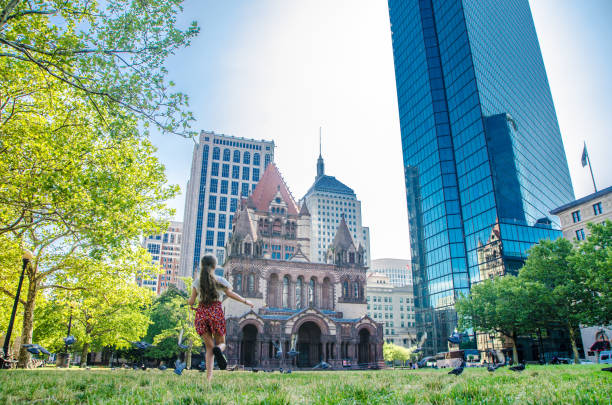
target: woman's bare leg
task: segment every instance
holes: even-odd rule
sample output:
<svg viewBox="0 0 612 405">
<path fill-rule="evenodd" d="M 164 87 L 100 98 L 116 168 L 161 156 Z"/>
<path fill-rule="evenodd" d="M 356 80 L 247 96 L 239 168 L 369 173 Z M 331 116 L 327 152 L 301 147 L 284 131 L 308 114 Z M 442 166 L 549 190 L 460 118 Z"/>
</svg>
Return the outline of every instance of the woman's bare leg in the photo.
<svg viewBox="0 0 612 405">
<path fill-rule="evenodd" d="M 206 353 L 205 357 L 207 374 L 207 379 L 209 383 L 212 380 L 213 368 L 214 365 L 213 360 L 213 349 L 215 344 L 212 335 L 208 333 L 205 333 L 201 336 L 206 348 Z"/>
<path fill-rule="evenodd" d="M 215 335 L 214 338 L 216 346 L 217 346 L 221 349 L 220 350 L 224 352 L 226 347 L 225 338 L 226 337 L 222 335 L 220 336 Z"/>
</svg>

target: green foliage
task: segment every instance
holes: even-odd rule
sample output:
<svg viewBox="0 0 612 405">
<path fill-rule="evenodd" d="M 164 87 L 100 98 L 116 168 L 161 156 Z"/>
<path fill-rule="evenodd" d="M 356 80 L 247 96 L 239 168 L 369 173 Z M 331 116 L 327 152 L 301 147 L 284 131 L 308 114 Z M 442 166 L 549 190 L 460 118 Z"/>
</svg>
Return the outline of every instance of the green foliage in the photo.
<svg viewBox="0 0 612 405">
<path fill-rule="evenodd" d="M 581 324 L 584 325 L 594 318 L 594 313 L 596 301 L 594 292 L 589 289 L 587 283 L 587 266 L 571 266 L 570 259 L 575 253 L 575 249 L 571 242 L 563 238 L 553 241 L 543 240 L 531 248 L 525 266 L 520 270 L 519 278 L 527 282 L 536 282 L 545 285 L 551 305 L 551 309 L 547 318 L 549 325 L 567 325 L 574 354 L 574 359 L 577 363 L 579 357 L 576 343 L 578 330 Z"/>
<path fill-rule="evenodd" d="M 152 123 L 163 131 L 189 136 L 188 128 L 193 115 L 183 110 L 188 101 L 184 94 L 171 92 L 172 83 L 166 79 L 167 72 L 163 65 L 167 58 L 179 49 L 188 45 L 200 30 L 194 21 L 184 29 L 177 28 L 177 16 L 182 10 L 183 0 L 152 0 L 142 1 L 120 0 L 95 1 L 85 0 L 34 0 L 30 1 L 7 0 L 0 2 L 0 76 L 3 77 L 0 93 L 4 99 L 0 105 L 5 109 L 4 120 L 19 119 L 22 112 L 32 113 L 31 103 L 45 99 L 44 92 L 53 91 L 66 95 L 70 113 L 81 107 L 95 111 L 105 127 L 117 129 L 126 121 L 141 120 L 146 123 Z"/>
<path fill-rule="evenodd" d="M 410 360 L 411 361 L 416 361 L 418 356 L 414 352 L 416 349 L 416 347 L 407 348 L 387 342 L 383 344 L 383 357 L 386 361 L 395 363 L 395 361 L 405 362 Z"/>
<path fill-rule="evenodd" d="M 590 294 L 593 303 L 580 319 L 581 324 L 596 325 L 608 325 L 612 323 L 612 223 L 609 219 L 602 224 L 588 224 L 590 234 L 586 240 L 578 245 L 573 253 L 568 259 L 573 270 L 584 276 L 584 287 Z"/>
<path fill-rule="evenodd" d="M 516 349 L 516 339 L 519 335 L 534 332 L 541 324 L 542 320 L 547 319 L 550 309 L 549 295 L 544 285 L 535 282 L 520 280 L 516 277 L 508 275 L 490 280 L 486 280 L 471 287 L 471 295 L 460 297 L 455 304 L 458 317 L 458 328 L 464 330 L 472 328 L 476 331 L 486 333 L 500 333 L 512 340 L 515 361 L 518 361 Z"/>
<path fill-rule="evenodd" d="M 149 326 L 145 340 L 155 343 L 155 347 L 150 350 L 147 356 L 159 359 L 166 359 L 179 355 L 181 351 L 177 344 L 182 331 L 182 344 L 189 346 L 189 353 L 193 349 L 201 347 L 201 340 L 195 329 L 193 312 L 187 305 L 187 297 L 185 293 L 173 287 L 168 289 L 158 297 L 153 306 L 151 312 L 151 325 Z M 185 279 L 186 285 L 191 285 L 191 279 Z"/>
<path fill-rule="evenodd" d="M 153 294 L 150 290 L 137 286 L 134 281 L 136 274 L 151 266 L 147 256 L 142 248 L 138 248 L 133 251 L 124 251 L 124 256 L 111 261 L 103 261 L 91 259 L 80 263 L 84 271 L 74 272 L 69 280 L 63 280 L 64 288 L 57 289 L 47 296 L 37 309 L 34 335 L 37 341 L 57 351 L 63 348 L 63 339 L 67 334 L 68 324 L 70 317 L 72 322 L 71 332 L 77 339 L 77 343 L 72 349 L 80 349 L 84 355 L 88 351 L 98 351 L 105 347 L 125 348 L 130 346 L 130 341 L 138 340 L 143 336 L 150 321 L 148 313 Z"/>
</svg>

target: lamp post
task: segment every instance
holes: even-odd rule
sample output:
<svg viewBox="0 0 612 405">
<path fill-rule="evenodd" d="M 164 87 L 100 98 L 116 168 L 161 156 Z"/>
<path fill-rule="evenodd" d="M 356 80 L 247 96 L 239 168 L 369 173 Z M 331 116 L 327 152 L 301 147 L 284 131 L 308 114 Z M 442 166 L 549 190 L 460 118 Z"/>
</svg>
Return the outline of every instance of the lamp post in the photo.
<svg viewBox="0 0 612 405">
<path fill-rule="evenodd" d="M 25 271 L 28 266 L 33 258 L 33 254 L 28 250 L 24 250 L 22 258 L 22 269 L 18 284 L 11 315 L 8 326 L 3 348 L 4 354 L 4 359 L 8 358 L 8 352 L 10 344 L 10 340 L 18 304 Z"/>
</svg>

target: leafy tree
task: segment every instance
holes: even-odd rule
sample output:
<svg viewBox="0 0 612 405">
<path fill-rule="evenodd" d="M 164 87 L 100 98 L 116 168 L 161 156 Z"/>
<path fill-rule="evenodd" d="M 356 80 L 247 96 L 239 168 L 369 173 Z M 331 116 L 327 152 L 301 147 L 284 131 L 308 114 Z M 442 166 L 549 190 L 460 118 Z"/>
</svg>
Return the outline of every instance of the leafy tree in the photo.
<svg viewBox="0 0 612 405">
<path fill-rule="evenodd" d="M 519 335 L 533 332 L 539 325 L 539 321 L 546 318 L 550 309 L 549 294 L 545 287 L 539 283 L 520 280 L 516 277 L 508 275 L 490 280 L 486 280 L 473 286 L 469 295 L 460 297 L 456 302 L 455 307 L 457 312 L 459 329 L 464 330 L 472 328 L 476 331 L 484 333 L 500 333 L 511 342 L 513 350 L 513 361 L 518 363 L 518 356 L 516 341 Z"/>
<path fill-rule="evenodd" d="M 178 324 L 178 315 L 172 303 L 176 299 L 186 301 L 186 293 L 173 286 L 171 286 L 155 299 L 150 312 L 150 316 L 151 322 L 149 326 L 144 340 L 148 342 L 153 342 L 156 336 L 160 335 L 164 330 L 173 330 Z M 169 337 L 162 340 L 159 339 L 155 346 L 148 351 L 147 356 L 156 359 L 167 359 L 175 356 L 180 353 L 176 337 Z"/>
<path fill-rule="evenodd" d="M 78 340 L 81 351 L 81 366 L 87 365 L 87 354 L 92 350 L 96 351 L 109 346 L 121 348 L 130 347 L 130 341 L 139 340 L 146 332 L 149 321 L 148 310 L 153 298 L 150 290 L 138 286 L 133 280 L 137 269 L 143 262 L 130 256 L 113 262 L 99 261 L 91 261 L 87 267 L 88 272 L 75 279 L 71 280 L 74 288 L 70 290 L 62 289 L 55 291 L 51 305 L 51 309 L 59 308 L 58 313 L 63 312 L 64 322 L 60 322 L 60 332 L 66 331 L 63 324 L 71 315 L 73 328 L 72 333 Z M 148 254 L 144 254 L 142 259 L 148 259 Z M 41 325 L 47 330 L 48 325 Z M 126 267 L 132 270 L 127 272 Z M 121 272 L 117 271 L 121 266 Z"/>
<path fill-rule="evenodd" d="M 182 10 L 183 0 L 151 0 L 143 1 L 121 0 L 2 0 L 0 4 L 0 70 L 4 88 L 0 92 L 0 110 L 5 124 L 10 120 L 20 120 L 24 112 L 37 114 L 30 107 L 49 91 L 58 91 L 69 95 L 69 112 L 81 107 L 94 110 L 108 127 L 120 126 L 124 122 L 136 119 L 155 125 L 163 131 L 189 136 L 188 127 L 193 116 L 182 109 L 188 104 L 185 94 L 171 92 L 172 83 L 167 80 L 167 72 L 163 65 L 167 58 L 177 50 L 188 45 L 200 30 L 194 21 L 184 30 L 177 27 L 177 16 Z"/>
<path fill-rule="evenodd" d="M 158 355 L 163 353 L 165 358 L 169 355 L 178 354 L 178 342 L 180 337 L 183 345 L 187 346 L 185 353 L 186 368 L 191 368 L 191 357 L 194 348 L 201 348 L 202 344 L 200 336 L 198 335 L 194 325 L 194 312 L 188 307 L 186 302 L 187 298 L 184 294 L 172 294 L 169 298 L 160 303 L 156 306 L 155 311 L 158 319 L 160 312 L 166 315 L 163 329 L 156 325 L 153 329 L 158 331 L 153 338 L 153 343 L 158 346 L 158 353 L 152 352 L 152 355 Z M 186 285 L 191 285 L 191 278 L 184 279 Z"/>
<path fill-rule="evenodd" d="M 571 264 L 569 259 L 574 253 L 574 248 L 571 242 L 563 238 L 559 238 L 554 241 L 543 240 L 531 248 L 525 266 L 519 271 L 519 279 L 526 282 L 538 282 L 545 286 L 554 309 L 549 316 L 550 323 L 565 325 L 568 329 L 575 362 L 580 362 L 576 343 L 577 338 L 576 334 L 581 324 L 588 319 L 594 308 L 594 295 L 587 287 L 586 281 L 587 277 L 587 272 L 585 268 L 574 268 Z"/>
<path fill-rule="evenodd" d="M 584 275 L 586 288 L 591 294 L 593 301 L 592 305 L 582 319 L 580 323 L 591 325 L 608 325 L 612 323 L 612 223 L 609 219 L 602 224 L 588 224 L 590 234 L 585 241 L 579 244 L 572 255 L 568 259 L 574 271 Z"/>
<path fill-rule="evenodd" d="M 390 343 L 387 342 L 383 344 L 383 357 L 386 361 L 393 362 L 393 366 L 395 366 L 395 361 L 399 361 L 403 363 L 409 360 L 417 360 L 414 352 L 416 349 L 416 347 L 408 348 Z"/>
<path fill-rule="evenodd" d="M 148 140 L 129 135 L 137 129 L 134 125 L 124 127 L 126 137 L 116 137 L 105 134 L 87 132 L 84 128 L 62 129 L 52 137 L 42 134 L 32 134 L 21 146 L 5 145 L 12 152 L 0 158 L 0 178 L 5 186 L 0 191 L 0 206 L 10 206 L 12 210 L 0 212 L 1 224 L 23 224 L 4 234 L 6 238 L 34 252 L 34 259 L 26 272 L 27 280 L 24 286 L 24 312 L 22 338 L 24 342 L 31 342 L 35 301 L 41 291 L 62 288 L 75 288 L 62 285 L 61 280 L 68 280 L 81 268 L 79 263 L 90 258 L 112 257 L 127 244 L 136 243 L 142 233 L 157 233 L 164 229 L 165 224 L 153 216 L 166 217 L 172 213 L 164 207 L 164 201 L 176 194 L 177 188 L 167 186 L 163 167 L 153 155 L 154 149 Z M 20 352 L 19 365 L 24 367 L 30 357 L 24 349 Z M 12 271 L 4 267 L 1 271 Z M 11 214 L 19 215 L 16 220 Z"/>
</svg>

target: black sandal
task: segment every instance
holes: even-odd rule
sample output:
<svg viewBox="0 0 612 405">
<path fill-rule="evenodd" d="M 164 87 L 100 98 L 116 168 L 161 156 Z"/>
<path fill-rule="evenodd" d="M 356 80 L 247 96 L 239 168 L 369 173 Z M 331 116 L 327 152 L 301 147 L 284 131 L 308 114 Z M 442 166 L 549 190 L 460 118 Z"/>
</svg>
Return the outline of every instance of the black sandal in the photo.
<svg viewBox="0 0 612 405">
<path fill-rule="evenodd" d="M 218 346 L 213 347 L 213 353 L 219 369 L 224 370 L 227 368 L 227 360 L 224 354 Z"/>
</svg>

